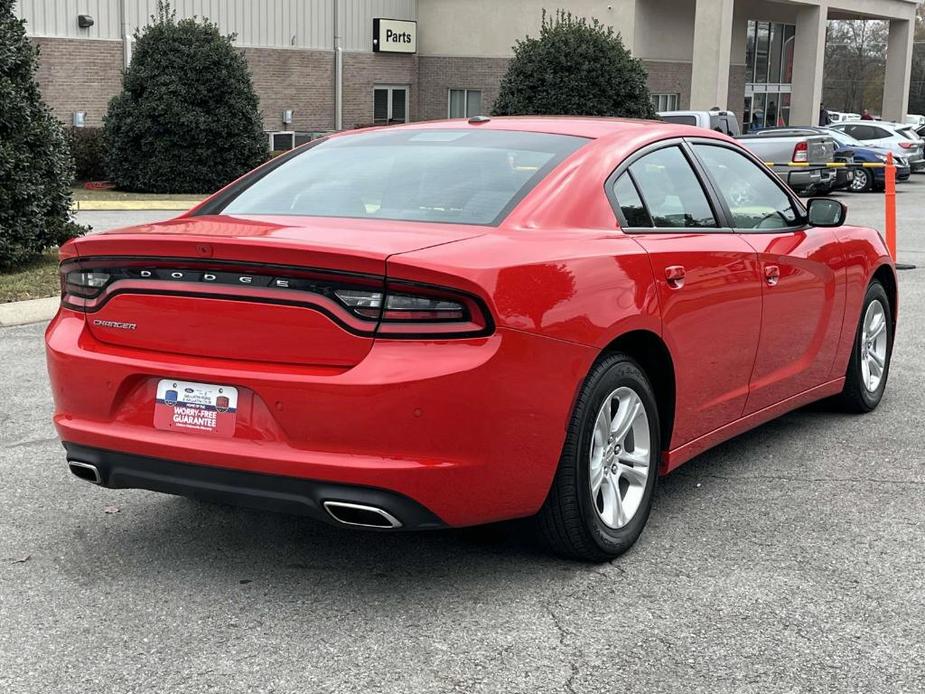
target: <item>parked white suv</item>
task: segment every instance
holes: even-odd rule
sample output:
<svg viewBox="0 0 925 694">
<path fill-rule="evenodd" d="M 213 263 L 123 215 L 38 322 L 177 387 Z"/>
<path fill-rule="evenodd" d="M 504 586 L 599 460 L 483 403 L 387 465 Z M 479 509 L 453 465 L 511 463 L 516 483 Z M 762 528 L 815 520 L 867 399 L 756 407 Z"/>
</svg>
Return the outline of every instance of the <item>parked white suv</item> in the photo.
<svg viewBox="0 0 925 694">
<path fill-rule="evenodd" d="M 912 125 L 889 123 L 877 121 L 854 121 L 831 124 L 830 128 L 843 131 L 866 144 L 891 150 L 894 155 L 907 158 L 913 172 L 922 171 L 925 167 L 925 144 L 919 137 Z"/>
</svg>

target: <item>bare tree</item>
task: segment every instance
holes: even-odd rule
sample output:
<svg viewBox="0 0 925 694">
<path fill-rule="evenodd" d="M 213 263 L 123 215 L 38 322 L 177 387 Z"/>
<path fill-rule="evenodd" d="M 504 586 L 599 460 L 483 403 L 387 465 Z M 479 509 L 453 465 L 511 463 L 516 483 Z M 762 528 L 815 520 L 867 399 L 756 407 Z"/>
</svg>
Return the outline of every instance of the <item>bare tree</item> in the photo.
<svg viewBox="0 0 925 694">
<path fill-rule="evenodd" d="M 823 100 L 829 109 L 860 113 L 865 108 L 876 114 L 881 111 L 888 32 L 888 23 L 880 20 L 830 20 L 828 24 L 825 56 Z"/>
</svg>

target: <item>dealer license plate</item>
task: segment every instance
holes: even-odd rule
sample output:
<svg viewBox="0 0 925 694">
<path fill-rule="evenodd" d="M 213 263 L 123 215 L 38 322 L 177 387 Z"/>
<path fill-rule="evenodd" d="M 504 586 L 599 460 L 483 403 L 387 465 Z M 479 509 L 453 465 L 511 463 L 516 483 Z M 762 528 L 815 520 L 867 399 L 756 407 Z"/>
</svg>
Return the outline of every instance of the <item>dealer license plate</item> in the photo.
<svg viewBox="0 0 925 694">
<path fill-rule="evenodd" d="M 154 424 L 155 428 L 164 430 L 211 435 L 222 437 L 230 437 L 234 434 L 238 393 L 237 389 L 233 387 L 165 379 L 161 379 L 158 384 L 155 403 Z"/>
</svg>

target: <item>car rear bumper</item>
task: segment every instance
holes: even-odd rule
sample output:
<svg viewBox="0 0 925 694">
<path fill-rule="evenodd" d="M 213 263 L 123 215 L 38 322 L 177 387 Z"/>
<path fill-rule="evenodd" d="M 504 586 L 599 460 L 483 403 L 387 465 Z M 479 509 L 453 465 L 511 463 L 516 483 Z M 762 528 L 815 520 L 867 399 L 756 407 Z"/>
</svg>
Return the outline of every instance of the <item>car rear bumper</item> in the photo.
<svg viewBox="0 0 925 694">
<path fill-rule="evenodd" d="M 835 188 L 837 181 L 837 174 L 835 169 L 820 169 L 786 168 L 781 167 L 774 170 L 795 192 L 807 195 L 829 192 Z"/>
<path fill-rule="evenodd" d="M 191 464 L 87 447 L 65 442 L 68 462 L 91 467 L 98 472 L 98 484 L 103 487 L 142 489 L 265 510 L 306 516 L 338 525 L 360 525 L 356 523 L 338 522 L 326 508 L 325 503 L 346 504 L 369 509 L 381 509 L 398 522 L 387 528 L 384 523 L 380 529 L 413 530 L 436 529 L 445 526 L 432 512 L 411 499 L 386 490 Z M 377 528 L 368 522 L 362 527 Z"/>
<path fill-rule="evenodd" d="M 489 337 L 442 341 L 378 340 L 362 362 L 353 368 L 313 367 L 185 356 L 105 344 L 95 339 L 81 315 L 63 309 L 46 331 L 47 363 L 55 401 L 54 421 L 61 439 L 69 445 L 139 457 L 257 474 L 385 490 L 414 501 L 449 526 L 462 526 L 530 515 L 543 503 L 557 466 L 575 393 L 597 354 L 595 349 L 502 328 Z M 240 391 L 234 435 L 229 438 L 156 429 L 153 424 L 156 383 L 162 378 L 235 386 Z"/>
</svg>

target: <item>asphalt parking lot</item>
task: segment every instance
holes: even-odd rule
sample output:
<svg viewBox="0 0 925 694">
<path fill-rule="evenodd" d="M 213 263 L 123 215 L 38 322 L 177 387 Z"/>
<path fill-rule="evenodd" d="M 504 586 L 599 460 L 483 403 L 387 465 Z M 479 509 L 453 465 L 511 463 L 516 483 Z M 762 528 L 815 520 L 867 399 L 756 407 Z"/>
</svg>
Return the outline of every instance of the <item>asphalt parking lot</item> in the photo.
<svg viewBox="0 0 925 694">
<path fill-rule="evenodd" d="M 555 559 L 524 537 L 518 524 L 480 530 L 388 535 L 356 533 L 293 518 L 205 504 L 141 491 L 112 491 L 91 486 L 70 476 L 50 421 L 52 408 L 44 367 L 41 324 L 0 329 L 0 529 L 0 692 L 538 692 L 665 691 L 688 692 L 921 692 L 925 687 L 925 360 L 925 174 L 899 187 L 900 259 L 924 266 L 901 274 L 900 324 L 889 387 L 880 410 L 865 417 L 834 414 L 817 407 L 796 412 L 706 453 L 662 481 L 648 526 L 633 551 L 610 564 L 592 566 Z M 851 223 L 881 226 L 883 195 L 845 196 Z M 100 227 L 165 215 L 82 213 L 81 221 Z"/>
</svg>

